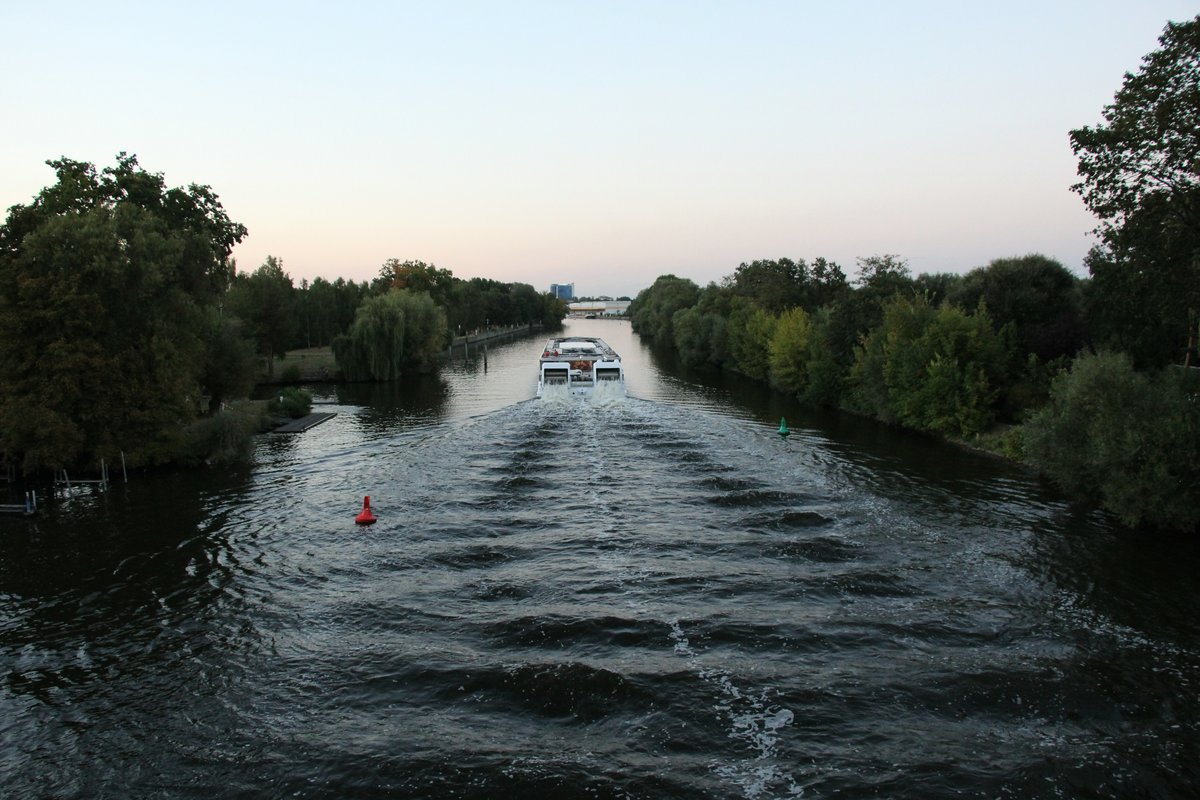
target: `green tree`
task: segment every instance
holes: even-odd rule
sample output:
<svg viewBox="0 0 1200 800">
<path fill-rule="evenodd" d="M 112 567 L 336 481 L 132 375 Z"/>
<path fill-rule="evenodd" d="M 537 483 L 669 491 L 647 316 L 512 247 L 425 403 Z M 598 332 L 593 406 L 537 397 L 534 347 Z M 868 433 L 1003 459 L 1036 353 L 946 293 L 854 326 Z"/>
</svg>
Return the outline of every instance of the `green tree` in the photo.
<svg viewBox="0 0 1200 800">
<path fill-rule="evenodd" d="M 273 376 L 274 359 L 285 354 L 293 339 L 297 323 L 295 290 L 291 278 L 283 269 L 282 260 L 268 254 L 262 265 L 249 275 L 237 275 L 229 294 L 229 307 L 247 323 L 257 344 L 258 352 L 267 359 L 268 375 Z"/>
<path fill-rule="evenodd" d="M 652 285 L 640 292 L 630 306 L 631 327 L 635 331 L 660 345 L 675 346 L 672 323 L 675 312 L 696 305 L 700 292 L 699 287 L 690 280 L 667 274 L 658 277 Z"/>
<path fill-rule="evenodd" d="M 1150 201 L 1135 213 L 1117 236 L 1123 251 L 1096 247 L 1087 255 L 1086 264 L 1092 277 L 1084 292 L 1087 324 L 1097 345 L 1128 352 L 1139 366 L 1152 367 L 1179 362 L 1194 354 L 1197 314 L 1194 292 L 1187 287 L 1200 281 L 1199 258 L 1192 236 L 1172 219 L 1174 215 L 1165 209 L 1168 200 L 1161 198 Z"/>
<path fill-rule="evenodd" d="M 967 311 L 974 310 L 983 301 L 996 328 L 1011 324 L 1016 332 L 1017 345 L 1023 355 L 1031 353 L 1044 363 L 1063 356 L 1073 356 L 1085 343 L 1079 282 L 1061 263 L 1042 255 L 1032 254 L 1023 257 L 992 260 L 987 267 L 971 270 L 949 292 L 948 301 Z"/>
<path fill-rule="evenodd" d="M 210 187 L 167 188 L 162 175 L 142 171 L 135 157 L 120 153 L 116 165 L 99 171 L 91 164 L 65 159 L 48 162 L 58 176 L 55 184 L 42 190 L 29 205 L 13 206 L 0 232 L 0 451 L 27 470 L 84 465 L 125 452 L 131 464 L 159 462 L 169 458 L 183 426 L 198 414 L 206 361 L 205 310 L 216 305 L 230 282 L 230 251 L 246 234 L 245 227 L 230 220 Z"/>
<path fill-rule="evenodd" d="M 807 369 L 810 356 L 810 340 L 812 336 L 812 326 L 809 314 L 802 308 L 797 307 L 783 312 L 776 323 L 769 347 L 769 369 L 772 386 L 793 394 L 799 394 L 805 389 L 808 379 Z"/>
<path fill-rule="evenodd" d="M 810 383 L 805 396 L 817 405 L 858 407 L 858 401 L 848 395 L 850 374 L 865 336 L 882 323 L 884 303 L 897 295 L 910 296 L 917 293 L 918 285 L 912 278 L 906 261 L 898 256 L 889 254 L 858 259 L 859 275 L 854 287 L 833 292 L 831 301 L 824 306 L 825 312 L 819 317 L 818 330 L 812 341 L 821 348 L 812 350 L 809 369 Z M 889 419 L 882 407 L 878 412 L 865 409 L 866 413 L 878 413 L 882 419 Z"/>
<path fill-rule="evenodd" d="M 1167 25 L 1159 40 L 1160 48 L 1147 55 L 1137 73 L 1127 73 L 1113 103 L 1103 108 L 1104 123 L 1070 131 L 1070 141 L 1078 162 L 1079 182 L 1072 187 L 1099 221 L 1100 250 L 1088 258 L 1095 284 L 1089 292 L 1097 336 L 1115 346 L 1134 352 L 1140 362 L 1152 365 L 1176 361 L 1194 339 L 1200 302 L 1200 18 Z"/>
<path fill-rule="evenodd" d="M 333 283 L 334 306 L 333 321 L 333 330 L 335 336 L 348 330 L 354 320 L 360 305 L 370 294 L 369 284 L 365 281 L 358 283 L 339 277 Z"/>
<path fill-rule="evenodd" d="M 447 327 L 445 312 L 425 293 L 416 294 L 405 290 L 392 290 L 385 294 L 372 297 L 363 302 L 347 334 L 335 338 L 332 349 L 339 368 L 347 379 L 361 381 L 393 381 L 410 372 L 427 372 L 433 370 L 444 347 Z"/>
<path fill-rule="evenodd" d="M 850 287 L 839 265 L 818 257 L 811 266 L 802 259 L 796 261 L 786 258 L 776 260 L 761 260 L 741 264 L 723 281 L 723 286 L 735 295 L 749 299 L 757 306 L 774 315 L 794 307 L 802 307 L 811 312 L 843 295 Z"/>
<path fill-rule="evenodd" d="M 241 321 L 234 317 L 222 314 L 220 310 L 212 307 L 205 309 L 202 331 L 205 356 L 200 381 L 209 394 L 209 413 L 216 413 L 227 398 L 247 396 L 255 384 L 256 368 L 253 340 L 244 334 Z"/>
<path fill-rule="evenodd" d="M 841 358 L 834 341 L 833 329 L 836 304 L 831 304 L 822 307 L 811 317 L 805 371 L 807 380 L 801 395 L 802 399 L 813 406 L 835 408 L 842 405 L 849 362 Z"/>
<path fill-rule="evenodd" d="M 807 300 L 802 306 L 811 313 L 846 296 L 850 290 L 850 285 L 841 267 L 819 256 L 813 262 L 809 270 L 809 281 L 807 289 Z"/>
<path fill-rule="evenodd" d="M 454 280 L 452 272 L 418 260 L 401 261 L 395 258 L 390 258 L 382 265 L 375 287 L 377 291 L 385 292 L 391 289 L 406 289 L 414 293 L 427 292 L 436 304 L 446 308 Z"/>
<path fill-rule="evenodd" d="M 682 362 L 691 367 L 712 366 L 720 367 L 729 362 L 727 324 L 730 303 L 732 296 L 729 290 L 711 283 L 700 292 L 696 305 L 677 310 L 672 318 L 672 329 L 676 347 Z"/>
<path fill-rule="evenodd" d="M 883 254 L 858 259 L 859 276 L 856 282 L 861 291 L 881 302 L 890 298 L 895 294 L 909 292 L 915 285 L 906 260 L 895 254 Z"/>
<path fill-rule="evenodd" d="M 1077 499 L 1099 502 L 1129 526 L 1143 525 L 1195 532 L 1200 524 L 1200 390 L 1195 377 L 1182 370 L 1168 369 L 1152 374 L 1136 372 L 1129 356 L 1113 352 L 1081 356 L 1068 372 L 1060 374 L 1052 384 L 1050 401 L 1021 428 L 1025 457 Z"/>
<path fill-rule="evenodd" d="M 787 258 L 776 260 L 759 260 L 749 263 L 741 263 L 725 281 L 725 286 L 738 296 L 749 299 L 757 306 L 771 313 L 777 313 L 801 304 L 804 299 L 804 290 L 807 277 L 807 268 L 803 261 L 795 262 Z"/>
<path fill-rule="evenodd" d="M 735 297 L 732 302 L 727 326 L 730 360 L 729 366 L 747 376 L 762 381 L 768 380 L 770 372 L 771 342 L 774 335 L 777 318 L 743 297 Z"/>
<path fill-rule="evenodd" d="M 724 363 L 727 357 L 725 346 L 727 339 L 726 329 L 727 320 L 717 313 L 701 311 L 697 306 L 678 310 L 673 317 L 672 326 L 677 349 L 681 360 L 685 365 L 693 367 L 718 366 Z"/>
<path fill-rule="evenodd" d="M 936 306 L 946 302 L 948 297 L 958 290 L 962 283 L 963 276 L 951 273 L 921 273 L 914 281 L 914 293 L 926 296 L 932 305 Z M 975 308 L 972 304 L 969 308 Z"/>
<path fill-rule="evenodd" d="M 884 305 L 884 322 L 865 338 L 852 373 L 856 386 L 857 407 L 886 421 L 895 421 L 908 427 L 951 436 L 970 436 L 985 429 L 995 420 L 997 404 L 1010 367 L 1011 352 L 1004 338 L 995 331 L 985 311 L 970 315 L 954 307 L 933 308 L 923 296 L 908 299 L 898 295 Z"/>
<path fill-rule="evenodd" d="M 322 277 L 317 277 L 310 283 L 303 279 L 297 293 L 297 336 L 294 343 L 300 347 L 315 347 L 328 346 L 337 334 L 344 333 L 353 319 L 353 312 L 357 310 L 358 298 L 346 303 L 350 312 L 343 316 L 339 311 L 339 284 L 345 290 L 346 286 L 357 288 L 357 284 L 347 282 L 340 277 L 335 284 Z"/>
</svg>

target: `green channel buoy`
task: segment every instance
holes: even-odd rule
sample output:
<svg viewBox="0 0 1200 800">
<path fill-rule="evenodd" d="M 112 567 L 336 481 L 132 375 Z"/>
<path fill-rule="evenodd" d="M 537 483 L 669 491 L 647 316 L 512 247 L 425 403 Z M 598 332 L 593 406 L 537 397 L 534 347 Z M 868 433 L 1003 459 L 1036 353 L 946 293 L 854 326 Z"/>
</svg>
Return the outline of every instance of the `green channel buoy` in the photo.
<svg viewBox="0 0 1200 800">
<path fill-rule="evenodd" d="M 781 417 L 780 425 L 778 433 L 782 437 L 786 438 L 790 433 L 785 418 Z"/>
</svg>

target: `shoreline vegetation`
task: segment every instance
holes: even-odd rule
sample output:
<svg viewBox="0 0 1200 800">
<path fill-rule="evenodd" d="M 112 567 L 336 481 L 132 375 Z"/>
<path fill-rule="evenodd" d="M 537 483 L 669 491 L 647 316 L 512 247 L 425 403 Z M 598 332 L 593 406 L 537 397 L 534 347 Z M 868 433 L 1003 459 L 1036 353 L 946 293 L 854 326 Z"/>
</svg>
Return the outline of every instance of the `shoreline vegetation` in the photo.
<svg viewBox="0 0 1200 800">
<path fill-rule="evenodd" d="M 1002 455 L 1035 468 L 1077 502 L 1103 507 L 1128 528 L 1196 533 L 1200 526 L 1200 181 L 1195 155 L 1199 150 L 1200 21 L 1199 17 L 1166 26 L 1158 44 L 1103 110 L 1103 123 L 1068 132 L 1081 180 L 1072 187 L 1096 218 L 1098 243 L 1085 259 L 1089 277 L 1079 279 L 1057 262 L 1040 254 L 998 259 L 963 274 L 912 274 L 903 258 L 891 254 L 860 259 L 858 278 L 851 284 L 839 266 L 820 257 L 810 263 L 785 258 L 744 263 L 722 281 L 702 288 L 687 279 L 663 274 L 629 308 L 634 330 L 663 348 L 673 349 L 686 366 L 727 370 L 767 383 L 809 405 L 837 409 Z"/>
<path fill-rule="evenodd" d="M 256 367 L 255 384 L 259 386 L 317 383 L 375 382 L 372 378 L 353 381 L 344 376 L 331 345 L 293 349 L 273 357 L 273 364 L 268 366 L 265 359 L 260 359 Z M 465 347 L 481 346 L 489 342 L 500 341 L 528 332 L 542 329 L 543 324 L 516 325 L 494 326 L 489 330 L 481 330 L 451 338 L 441 356 L 443 359 Z"/>
<path fill-rule="evenodd" d="M 959 447 L 990 453 L 1034 468 L 1079 501 L 1102 506 L 1127 526 L 1195 532 L 1200 518 L 1200 370 L 1169 362 L 1174 349 L 1164 346 L 1159 361 L 1141 365 L 1113 347 L 1114 337 L 1095 319 L 1101 307 L 1088 284 L 1043 255 L 998 260 L 963 275 L 911 275 L 905 263 L 893 255 L 860 260 L 860 279 L 852 285 L 834 263 L 784 259 L 743 264 L 721 282 L 703 287 L 672 275 L 661 276 L 632 303 L 633 330 L 656 346 L 672 350 L 686 367 L 728 371 L 767 384 L 811 407 L 834 409 L 935 437 Z"/>
<path fill-rule="evenodd" d="M 1138 366 L 1130 355 L 1116 350 L 1087 302 L 1089 285 L 1043 255 L 998 260 L 964 275 L 911 275 L 905 263 L 893 255 L 860 260 L 860 279 L 852 286 L 837 265 L 818 259 L 813 265 L 788 259 L 741 264 L 733 274 L 704 288 L 672 275 L 661 276 L 635 299 L 630 309 L 634 331 L 655 346 L 673 351 L 686 367 L 728 371 L 767 385 L 811 407 L 833 409 L 938 438 L 948 444 L 1024 464 L 1058 484 L 1073 500 L 1103 507 L 1128 527 L 1195 532 L 1200 524 L 1200 368 L 1165 362 L 1172 350 L 1164 347 L 1161 362 Z"/>
<path fill-rule="evenodd" d="M 853 283 L 836 262 L 781 259 L 744 262 L 720 282 L 701 287 L 687 279 L 663 274 L 633 300 L 628 313 L 635 332 L 658 346 L 673 349 L 686 366 L 730 371 L 770 385 L 812 406 L 841 409 L 1032 465 L 1077 500 L 1102 506 L 1131 528 L 1196 532 L 1200 524 L 1200 178 L 1194 154 L 1200 151 L 1200 21 L 1170 23 L 1137 72 L 1128 73 L 1099 124 L 1068 132 L 1081 180 L 1072 187 L 1096 218 L 1098 243 L 1086 259 L 1088 278 L 1078 278 L 1053 259 L 1037 254 L 998 259 L 960 274 L 917 274 L 896 254 L 860 258 Z M 58 178 L 26 205 L 13 206 L 0 230 L 0 457 L 12 472 L 28 475 L 125 459 L 130 468 L 229 463 L 244 457 L 249 441 L 271 412 L 243 401 L 256 385 L 320 380 L 391 381 L 435 370 L 457 341 L 481 331 L 560 327 L 567 305 L 530 285 L 479 278 L 464 280 L 425 261 L 386 260 L 373 281 L 292 280 L 275 255 L 250 272 L 240 271 L 230 255 L 248 231 L 230 218 L 209 186 L 168 187 L 162 175 L 143 171 L 135 157 L 121 152 L 111 168 L 62 158 L 48 162 Z"/>
</svg>

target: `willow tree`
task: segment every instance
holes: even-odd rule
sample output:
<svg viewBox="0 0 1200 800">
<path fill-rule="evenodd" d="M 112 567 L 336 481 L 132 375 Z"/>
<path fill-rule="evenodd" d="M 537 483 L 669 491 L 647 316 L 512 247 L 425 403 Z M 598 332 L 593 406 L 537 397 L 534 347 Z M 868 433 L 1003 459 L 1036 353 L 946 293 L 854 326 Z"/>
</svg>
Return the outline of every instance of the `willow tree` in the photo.
<svg viewBox="0 0 1200 800">
<path fill-rule="evenodd" d="M 334 338 L 332 349 L 339 368 L 346 379 L 358 381 L 393 381 L 410 372 L 428 372 L 434 368 L 445 344 L 447 327 L 445 311 L 425 293 L 413 293 L 406 290 L 393 290 L 385 294 L 369 298 L 362 303 L 347 334 Z"/>
<path fill-rule="evenodd" d="M 245 227 L 230 220 L 210 187 L 167 188 L 162 176 L 141 170 L 135 157 L 121 153 L 115 166 L 98 171 L 92 164 L 65 159 L 48 162 L 57 174 L 57 183 L 42 190 L 29 204 L 13 206 L 0 230 L 0 449 L 6 459 L 29 470 L 84 465 L 125 452 L 133 463 L 151 463 L 170 459 L 173 439 L 199 411 L 206 357 L 206 311 L 216 306 L 230 280 L 230 251 L 246 234 Z"/>
</svg>

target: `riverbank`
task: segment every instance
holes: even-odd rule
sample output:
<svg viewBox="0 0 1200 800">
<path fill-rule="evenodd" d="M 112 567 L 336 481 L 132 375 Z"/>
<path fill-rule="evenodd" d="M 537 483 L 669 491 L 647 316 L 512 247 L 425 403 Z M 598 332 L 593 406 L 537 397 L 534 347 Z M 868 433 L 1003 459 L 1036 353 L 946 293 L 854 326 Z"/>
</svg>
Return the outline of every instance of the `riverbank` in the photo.
<svg viewBox="0 0 1200 800">
<path fill-rule="evenodd" d="M 274 361 L 272 369 L 268 371 L 265 360 L 261 362 L 256 380 L 257 385 L 278 385 L 312 383 L 345 383 L 330 346 L 292 349 Z M 541 330 L 541 324 L 497 326 L 452 337 L 444 353 L 447 358 L 460 354 L 468 354 L 473 347 L 493 342 L 506 341 L 514 337 Z"/>
</svg>

